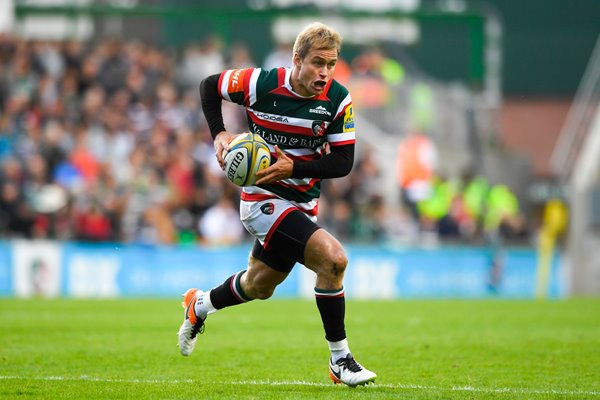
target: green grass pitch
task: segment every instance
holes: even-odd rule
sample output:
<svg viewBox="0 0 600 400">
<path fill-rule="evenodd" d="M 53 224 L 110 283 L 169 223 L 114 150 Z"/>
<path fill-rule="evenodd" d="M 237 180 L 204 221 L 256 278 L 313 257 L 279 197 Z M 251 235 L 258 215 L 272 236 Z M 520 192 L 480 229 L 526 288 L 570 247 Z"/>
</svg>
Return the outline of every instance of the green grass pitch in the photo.
<svg viewBox="0 0 600 400">
<path fill-rule="evenodd" d="M 353 389 L 332 384 L 327 375 L 328 352 L 316 306 L 312 300 L 280 300 L 258 301 L 221 311 L 211 316 L 192 356 L 185 358 L 178 354 L 176 334 L 184 312 L 178 299 L 72 300 L 39 300 L 0 299 L 0 399 L 143 399 L 390 399 L 600 399 L 600 299 L 580 299 L 559 301 L 449 300 L 347 301 L 347 331 L 352 351 L 360 362 L 378 373 L 377 384 Z"/>
</svg>

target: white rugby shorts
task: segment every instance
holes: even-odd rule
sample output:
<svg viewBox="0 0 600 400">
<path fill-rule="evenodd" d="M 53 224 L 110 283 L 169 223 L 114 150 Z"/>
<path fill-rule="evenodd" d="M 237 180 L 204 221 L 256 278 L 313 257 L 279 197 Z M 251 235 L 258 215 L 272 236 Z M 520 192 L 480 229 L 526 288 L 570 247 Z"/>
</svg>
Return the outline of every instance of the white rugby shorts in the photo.
<svg viewBox="0 0 600 400">
<path fill-rule="evenodd" d="M 260 242 L 263 247 L 267 247 L 270 238 L 279 224 L 285 217 L 289 213 L 294 210 L 303 211 L 288 200 L 277 198 L 270 198 L 258 201 L 250 201 L 240 200 L 240 218 L 242 223 L 248 232 L 254 236 Z M 305 214 L 310 220 L 316 223 L 318 217 Z"/>
</svg>

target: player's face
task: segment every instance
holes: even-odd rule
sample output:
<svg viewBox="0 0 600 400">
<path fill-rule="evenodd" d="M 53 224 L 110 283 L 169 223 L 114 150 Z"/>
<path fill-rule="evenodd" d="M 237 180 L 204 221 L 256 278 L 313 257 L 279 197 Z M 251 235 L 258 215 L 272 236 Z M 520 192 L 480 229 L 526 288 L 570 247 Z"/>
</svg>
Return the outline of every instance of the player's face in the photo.
<svg viewBox="0 0 600 400">
<path fill-rule="evenodd" d="M 294 64 L 296 72 L 292 78 L 292 87 L 297 93 L 303 96 L 314 96 L 322 93 L 333 74 L 338 57 L 336 48 L 332 49 L 311 49 L 302 60 L 298 54 L 294 54 Z"/>
</svg>

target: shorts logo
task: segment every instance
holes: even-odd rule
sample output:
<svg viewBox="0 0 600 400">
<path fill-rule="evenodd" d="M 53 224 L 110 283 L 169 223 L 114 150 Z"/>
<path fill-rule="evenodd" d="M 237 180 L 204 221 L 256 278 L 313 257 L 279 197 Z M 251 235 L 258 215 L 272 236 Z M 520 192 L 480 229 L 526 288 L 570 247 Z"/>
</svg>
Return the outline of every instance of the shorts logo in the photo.
<svg viewBox="0 0 600 400">
<path fill-rule="evenodd" d="M 343 123 L 343 132 L 353 131 L 354 129 L 354 123 L 353 106 L 349 105 L 346 109 L 344 116 Z"/>
<path fill-rule="evenodd" d="M 267 215 L 272 215 L 274 212 L 274 208 L 275 208 L 273 203 L 269 202 L 264 204 L 260 207 L 261 212 Z"/>
<path fill-rule="evenodd" d="M 316 120 L 312 122 L 312 131 L 315 136 L 323 136 L 326 129 L 326 124 L 324 121 Z"/>
</svg>

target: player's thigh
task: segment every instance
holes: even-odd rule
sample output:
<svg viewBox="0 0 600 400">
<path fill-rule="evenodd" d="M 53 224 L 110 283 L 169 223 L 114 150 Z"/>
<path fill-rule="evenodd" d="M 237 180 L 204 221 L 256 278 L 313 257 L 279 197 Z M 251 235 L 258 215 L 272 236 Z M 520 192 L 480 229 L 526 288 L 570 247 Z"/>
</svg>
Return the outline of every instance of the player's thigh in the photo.
<svg viewBox="0 0 600 400">
<path fill-rule="evenodd" d="M 264 201 L 248 202 L 241 201 L 240 212 L 242 222 L 246 228 L 256 239 L 252 252 L 252 256 L 274 269 L 281 272 L 289 273 L 297 262 L 304 264 L 305 248 L 310 237 L 319 227 L 315 222 L 316 217 L 310 217 L 288 201 L 281 199 L 269 199 Z"/>
</svg>

